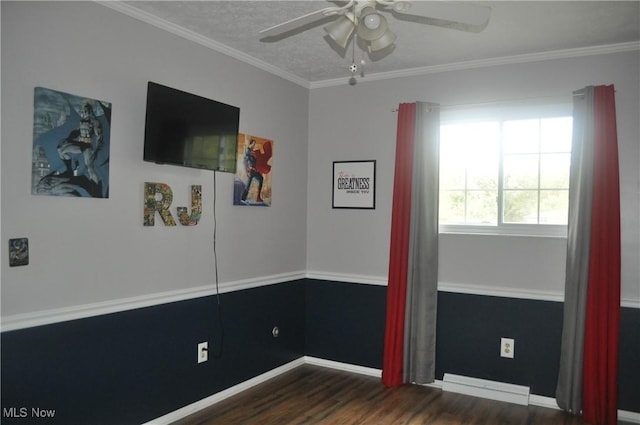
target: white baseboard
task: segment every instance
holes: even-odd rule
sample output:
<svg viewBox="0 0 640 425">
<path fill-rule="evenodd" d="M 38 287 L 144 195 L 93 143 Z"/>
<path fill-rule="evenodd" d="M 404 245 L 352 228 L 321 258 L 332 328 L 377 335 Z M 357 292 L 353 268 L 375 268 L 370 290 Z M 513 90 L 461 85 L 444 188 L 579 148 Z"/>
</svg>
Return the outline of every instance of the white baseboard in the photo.
<svg viewBox="0 0 640 425">
<path fill-rule="evenodd" d="M 315 357 L 305 356 L 304 359 L 305 364 L 309 364 L 334 369 L 375 377 L 381 378 L 383 372 L 379 369 L 372 368 L 355 365 L 317 358 Z"/>
<path fill-rule="evenodd" d="M 560 410 L 559 406 L 558 406 L 555 398 L 531 394 L 529 398 L 529 404 L 531 405 L 559 410 Z"/>
<path fill-rule="evenodd" d="M 305 363 L 304 358 L 300 358 L 291 362 L 265 373 L 248 380 L 222 391 L 163 416 L 152 420 L 142 425 L 169 425 L 192 414 L 211 406 L 228 398 L 238 394 L 266 381 L 300 366 Z"/>
<path fill-rule="evenodd" d="M 536 406 L 560 410 L 560 407 L 558 406 L 555 398 L 535 395 L 530 395 L 529 403 Z M 618 420 L 623 421 L 627 423 L 640 424 L 640 413 L 636 412 L 622 410 L 618 409 Z"/>
<path fill-rule="evenodd" d="M 142 425 L 169 425 L 174 422 L 213 405 L 230 397 L 238 394 L 255 386 L 305 364 L 314 365 L 374 377 L 382 377 L 382 369 L 366 367 L 309 356 L 305 356 L 291 362 L 213 395 L 161 417 L 148 422 Z M 530 405 L 555 409 L 559 409 L 554 398 L 530 394 L 529 399 Z M 636 424 L 640 424 L 640 413 L 618 410 L 618 420 Z M 429 384 L 425 386 L 442 389 L 443 381 L 437 379 L 434 383 Z"/>
<path fill-rule="evenodd" d="M 618 420 L 621 421 L 637 424 L 640 424 L 640 414 L 639 412 L 635 412 L 620 410 L 618 410 Z"/>
</svg>

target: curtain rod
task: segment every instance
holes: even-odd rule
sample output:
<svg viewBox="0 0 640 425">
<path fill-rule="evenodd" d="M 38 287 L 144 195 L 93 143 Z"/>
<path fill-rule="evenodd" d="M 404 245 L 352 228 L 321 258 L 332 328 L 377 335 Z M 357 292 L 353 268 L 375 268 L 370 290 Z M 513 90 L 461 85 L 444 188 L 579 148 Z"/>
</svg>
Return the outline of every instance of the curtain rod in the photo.
<svg viewBox="0 0 640 425">
<path fill-rule="evenodd" d="M 476 107 L 489 106 L 504 105 L 512 103 L 520 103 L 530 101 L 535 101 L 554 100 L 560 102 L 569 100 L 562 96 L 544 96 L 542 97 L 534 97 L 514 99 L 513 100 L 497 101 L 478 103 L 445 105 L 441 105 L 435 104 L 439 106 L 441 110 L 444 109 L 449 109 L 465 107 Z M 584 97 L 584 93 L 580 93 L 583 89 L 577 90 L 579 91 L 572 92 L 572 98 L 579 97 Z M 398 108 L 393 108 L 390 112 L 398 112 Z M 428 103 L 434 105 L 434 102 L 423 102 Z M 618 92 L 615 89 L 614 92 Z"/>
<path fill-rule="evenodd" d="M 459 104 L 443 105 L 439 105 L 441 110 L 442 110 L 466 107 L 465 108 L 496 106 L 537 101 L 535 102 L 549 101 L 553 100 L 559 103 L 567 103 L 570 99 L 567 95 L 559 96 L 554 96 L 532 97 L 526 98 L 522 98 L 507 100 L 502 100 L 478 103 Z M 398 112 L 398 108 L 393 108 L 391 112 Z M 572 92 L 573 98 L 577 95 Z M 429 103 L 433 104 L 433 102 L 423 102 L 425 103 Z"/>
</svg>

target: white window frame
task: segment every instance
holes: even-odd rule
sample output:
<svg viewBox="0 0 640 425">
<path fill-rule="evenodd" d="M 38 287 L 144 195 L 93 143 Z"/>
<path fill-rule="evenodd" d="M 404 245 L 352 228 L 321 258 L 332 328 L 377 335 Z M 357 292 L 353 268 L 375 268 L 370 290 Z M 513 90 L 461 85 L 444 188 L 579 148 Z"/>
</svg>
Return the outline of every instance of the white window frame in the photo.
<svg viewBox="0 0 640 425">
<path fill-rule="evenodd" d="M 498 121 L 524 119 L 560 117 L 572 116 L 572 99 L 545 100 L 541 99 L 532 101 L 498 104 L 442 108 L 440 124 L 444 125 L 465 122 L 500 120 Z M 503 223 L 501 217 L 503 190 L 502 184 L 499 184 L 498 195 L 498 209 L 497 226 L 488 226 L 468 224 L 461 225 L 439 224 L 439 234 L 449 234 L 514 235 L 521 236 L 556 237 L 567 238 L 567 225 L 529 224 L 517 224 Z M 499 179 L 502 180 L 502 158 L 499 163 Z"/>
</svg>

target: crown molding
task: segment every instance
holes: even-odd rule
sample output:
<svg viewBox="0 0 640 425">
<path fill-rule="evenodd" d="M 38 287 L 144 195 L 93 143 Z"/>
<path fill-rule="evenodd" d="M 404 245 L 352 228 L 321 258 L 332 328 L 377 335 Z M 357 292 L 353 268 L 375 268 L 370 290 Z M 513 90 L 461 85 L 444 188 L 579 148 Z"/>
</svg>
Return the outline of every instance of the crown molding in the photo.
<svg viewBox="0 0 640 425">
<path fill-rule="evenodd" d="M 367 82 L 426 75 L 433 74 L 505 65 L 509 65 L 552 60 L 635 51 L 640 50 L 640 41 L 569 49 L 556 50 L 544 52 L 509 56 L 478 60 L 457 62 L 448 64 L 413 68 L 395 71 L 369 74 L 357 81 L 362 83 Z M 349 81 L 350 77 L 313 82 L 309 83 L 311 89 L 343 85 Z"/>
<path fill-rule="evenodd" d="M 219 52 L 294 83 L 308 89 L 310 88 L 310 83 L 306 80 L 296 75 L 281 69 L 228 46 L 208 38 L 202 36 L 196 33 L 127 4 L 120 1 L 114 1 L 94 0 L 96 3 L 117 11 L 128 16 L 156 27 L 201 45 L 215 51 Z"/>
</svg>

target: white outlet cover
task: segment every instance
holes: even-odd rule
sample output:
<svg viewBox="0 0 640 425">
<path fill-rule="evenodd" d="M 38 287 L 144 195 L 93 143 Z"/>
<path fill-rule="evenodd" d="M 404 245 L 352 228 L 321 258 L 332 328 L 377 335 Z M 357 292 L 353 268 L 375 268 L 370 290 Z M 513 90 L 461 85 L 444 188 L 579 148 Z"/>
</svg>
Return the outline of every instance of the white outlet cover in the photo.
<svg viewBox="0 0 640 425">
<path fill-rule="evenodd" d="M 514 358 L 515 344 L 515 343 L 514 339 L 510 338 L 501 338 L 500 355 L 501 357 L 510 358 Z"/>
<path fill-rule="evenodd" d="M 203 342 L 198 344 L 197 349 L 197 361 L 198 363 L 202 363 L 208 361 L 208 342 Z"/>
</svg>

